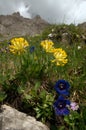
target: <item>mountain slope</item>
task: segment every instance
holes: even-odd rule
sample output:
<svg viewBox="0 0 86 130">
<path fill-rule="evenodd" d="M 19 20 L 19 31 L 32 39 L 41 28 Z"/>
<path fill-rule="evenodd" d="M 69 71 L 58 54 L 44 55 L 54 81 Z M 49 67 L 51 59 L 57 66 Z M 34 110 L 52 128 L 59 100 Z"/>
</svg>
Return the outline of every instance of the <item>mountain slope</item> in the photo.
<svg viewBox="0 0 86 130">
<path fill-rule="evenodd" d="M 17 36 L 18 38 L 18 36 L 31 35 L 31 36 L 37 34 L 41 33 L 44 29 L 45 28 L 49 25 L 47 22 L 40 18 L 42 17 L 38 16 L 34 17 L 36 18 L 31 19 L 23 18 L 22 15 L 21 17 L 19 13 L 15 13 L 11 15 L 5 15 L 7 16 L 1 15 L 0 18 L 0 40 L 7 39 Z"/>
</svg>

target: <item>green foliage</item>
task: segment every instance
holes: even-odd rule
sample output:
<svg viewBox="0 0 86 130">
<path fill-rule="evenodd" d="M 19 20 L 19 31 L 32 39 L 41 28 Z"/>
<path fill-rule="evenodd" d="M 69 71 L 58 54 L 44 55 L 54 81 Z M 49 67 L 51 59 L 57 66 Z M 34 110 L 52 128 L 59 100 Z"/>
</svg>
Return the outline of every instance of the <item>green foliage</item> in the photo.
<svg viewBox="0 0 86 130">
<path fill-rule="evenodd" d="M 23 100 L 25 103 L 26 104 L 27 104 L 31 107 L 33 107 L 33 111 L 35 112 L 36 116 L 37 119 L 42 121 L 45 122 L 46 122 L 47 118 L 49 120 L 51 118 L 52 114 L 52 106 L 54 99 L 53 95 L 50 93 L 49 93 L 44 89 L 42 89 L 40 85 L 42 84 L 38 81 L 38 82 L 35 83 L 34 87 L 30 88 L 29 92 L 26 93 L 23 89 L 23 91 L 21 91 L 23 95 Z"/>
<path fill-rule="evenodd" d="M 64 117 L 64 121 L 69 125 L 69 130 L 79 130 L 77 129 L 84 130 L 86 128 L 85 123 L 83 119 L 81 114 L 76 111 L 71 112 L 68 116 L 66 116 Z M 81 125 L 80 126 L 80 124 L 81 124 Z"/>
<path fill-rule="evenodd" d="M 0 92 L 0 102 L 4 102 L 2 101 L 6 98 L 7 94 L 6 96 L 5 92 Z"/>
<path fill-rule="evenodd" d="M 64 121 L 68 124 L 70 124 L 68 125 L 72 127 L 73 125 L 73 128 L 75 124 L 78 123 L 77 120 L 78 118 L 79 120 L 80 116 L 77 111 L 75 111 L 69 114 L 69 115 L 64 117 Z"/>
<path fill-rule="evenodd" d="M 46 91 L 44 91 L 40 93 L 39 96 L 40 100 L 38 104 L 37 102 L 37 106 L 34 108 L 36 112 L 36 117 L 37 119 L 41 119 L 41 121 L 45 123 L 45 121 L 49 120 L 49 118 L 50 120 L 53 113 L 52 110 L 52 104 L 54 100 L 53 95 L 51 94 L 46 93 Z"/>
</svg>

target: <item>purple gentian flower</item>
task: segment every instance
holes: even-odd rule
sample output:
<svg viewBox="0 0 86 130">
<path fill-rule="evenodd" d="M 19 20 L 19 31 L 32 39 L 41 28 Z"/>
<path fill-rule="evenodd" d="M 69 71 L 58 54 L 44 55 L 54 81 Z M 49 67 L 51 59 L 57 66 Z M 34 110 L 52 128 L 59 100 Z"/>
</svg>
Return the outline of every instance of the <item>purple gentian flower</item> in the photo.
<svg viewBox="0 0 86 130">
<path fill-rule="evenodd" d="M 69 112 L 68 106 L 70 105 L 70 101 L 63 98 L 65 97 L 62 96 L 61 95 L 53 105 L 55 112 L 56 115 L 62 115 L 60 116 L 64 115 L 68 115 L 70 111 Z"/>
<path fill-rule="evenodd" d="M 64 80 L 58 80 L 55 85 L 54 88 L 58 94 L 63 95 L 69 95 L 70 84 L 66 81 Z"/>
<path fill-rule="evenodd" d="M 32 46 L 30 48 L 30 53 L 34 52 L 35 48 L 36 47 Z"/>
</svg>

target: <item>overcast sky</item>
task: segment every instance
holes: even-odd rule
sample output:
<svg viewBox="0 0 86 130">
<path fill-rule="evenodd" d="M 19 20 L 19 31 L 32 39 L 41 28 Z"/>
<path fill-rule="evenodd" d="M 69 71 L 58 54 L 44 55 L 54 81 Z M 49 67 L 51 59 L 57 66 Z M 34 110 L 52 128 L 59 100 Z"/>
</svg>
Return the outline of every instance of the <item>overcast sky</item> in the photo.
<svg viewBox="0 0 86 130">
<path fill-rule="evenodd" d="M 44 19 L 51 23 L 65 23 L 69 24 L 72 23 L 76 24 L 84 22 L 86 22 L 86 0 L 0 0 L 0 14 L 7 15 L 7 14 L 11 14 L 15 12 L 19 11 L 21 15 L 25 17 L 30 18 L 34 17 L 35 15 L 39 15 Z"/>
</svg>

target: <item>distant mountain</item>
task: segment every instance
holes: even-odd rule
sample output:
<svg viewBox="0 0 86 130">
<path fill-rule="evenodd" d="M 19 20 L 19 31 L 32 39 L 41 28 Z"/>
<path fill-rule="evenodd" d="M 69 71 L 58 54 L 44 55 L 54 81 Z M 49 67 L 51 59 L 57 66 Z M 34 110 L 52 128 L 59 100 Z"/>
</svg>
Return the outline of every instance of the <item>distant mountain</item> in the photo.
<svg viewBox="0 0 86 130">
<path fill-rule="evenodd" d="M 33 35 L 41 33 L 44 29 L 45 28 L 50 25 L 48 24 L 50 23 L 48 23 L 42 19 L 41 18 L 40 16 L 37 16 L 32 19 L 25 18 L 21 16 L 20 15 L 18 11 L 17 13 L 11 14 L 13 15 L 9 15 L 3 16 L 5 15 L 0 15 L 0 41 L 4 39 L 9 39 L 16 36 L 18 37 L 18 36 Z"/>
</svg>

